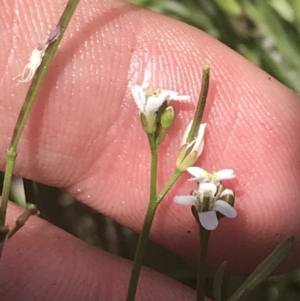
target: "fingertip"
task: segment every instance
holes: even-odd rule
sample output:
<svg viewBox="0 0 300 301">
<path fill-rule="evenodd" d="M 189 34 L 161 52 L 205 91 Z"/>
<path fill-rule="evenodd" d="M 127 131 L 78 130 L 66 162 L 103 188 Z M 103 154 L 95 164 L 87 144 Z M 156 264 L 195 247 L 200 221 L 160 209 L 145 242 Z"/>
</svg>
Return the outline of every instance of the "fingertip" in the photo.
<svg viewBox="0 0 300 301">
<path fill-rule="evenodd" d="M 86 300 L 90 301 L 103 300 L 121 300 L 125 299 L 132 264 L 128 261 L 117 257 L 88 245 L 60 229 L 37 217 L 32 217 L 6 244 L 0 262 L 0 288 L 2 301 L 31 300 L 72 300 L 79 301 Z M 150 301 L 159 300 L 195 300 L 195 291 L 169 278 L 143 267 L 136 300 Z M 8 215 L 9 224 L 13 225 L 17 218 L 24 210 L 10 203 Z"/>
</svg>

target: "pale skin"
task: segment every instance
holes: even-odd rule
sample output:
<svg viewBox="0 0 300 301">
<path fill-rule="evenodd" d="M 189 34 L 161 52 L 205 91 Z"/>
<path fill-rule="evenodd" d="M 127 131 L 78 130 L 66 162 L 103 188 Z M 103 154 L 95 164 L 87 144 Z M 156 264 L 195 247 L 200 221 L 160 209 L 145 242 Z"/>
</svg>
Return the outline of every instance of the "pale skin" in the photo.
<svg viewBox="0 0 300 301">
<path fill-rule="evenodd" d="M 160 189 L 172 172 L 181 137 L 192 116 L 200 86 L 201 67 L 208 63 L 211 68 L 211 87 L 205 116 L 207 124 L 204 152 L 197 165 L 209 171 L 230 168 L 234 170 L 237 177 L 226 184 L 237 193 L 236 204 L 237 218 L 233 220 L 222 220 L 219 227 L 211 236 L 209 260 L 214 268 L 227 259 L 229 271 L 240 274 L 248 274 L 287 236 L 296 235 L 294 250 L 279 270 L 286 271 L 299 267 L 300 258 L 299 196 L 300 148 L 299 130 L 300 101 L 296 94 L 220 43 L 198 30 L 179 22 L 120 1 L 83 1 L 80 4 L 49 71 L 20 142 L 15 174 L 64 189 L 80 200 L 135 231 L 140 231 L 148 199 L 149 155 L 146 136 L 141 130 L 136 108 L 129 89 L 130 80 L 151 88 L 161 87 L 192 95 L 190 104 L 176 104 L 178 118 L 161 148 L 161 162 L 165 170 L 159 174 Z M 121 300 L 125 299 L 131 263 L 88 246 L 35 216 L 6 246 L 0 265 L 0 282 L 1 300 L 54 300 Z M 31 1 L 5 0 L 0 3 L 2 41 L 0 52 L 0 64 L 2 72 L 0 111 L 0 162 L 2 171 L 5 165 L 5 155 L 15 123 L 29 84 L 18 84 L 11 79 L 21 73 L 34 47 L 45 38 L 49 29 L 55 25 L 67 1 Z M 151 233 L 152 239 L 191 262 L 196 262 L 198 248 L 197 227 L 188 208 L 175 205 L 172 200 L 174 195 L 186 194 L 195 187 L 195 183 L 186 183 L 187 174 L 179 182 L 160 206 Z M 137 300 L 196 300 L 194 291 L 152 271 L 146 270 L 141 277 Z M 7 218 L 10 225 L 22 211 L 11 204 Z"/>
</svg>

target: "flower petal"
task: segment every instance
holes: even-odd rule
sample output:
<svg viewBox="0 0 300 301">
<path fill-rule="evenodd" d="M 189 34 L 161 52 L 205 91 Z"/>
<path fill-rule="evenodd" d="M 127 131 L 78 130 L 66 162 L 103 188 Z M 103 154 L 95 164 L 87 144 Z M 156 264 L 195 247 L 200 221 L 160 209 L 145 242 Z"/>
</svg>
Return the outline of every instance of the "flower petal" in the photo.
<svg viewBox="0 0 300 301">
<path fill-rule="evenodd" d="M 215 184 L 211 183 L 200 183 L 198 190 L 198 191 L 202 194 L 207 191 L 210 191 L 212 195 L 213 196 L 214 196 L 217 190 L 217 186 Z"/>
<path fill-rule="evenodd" d="M 176 204 L 182 205 L 186 205 L 195 206 L 197 199 L 196 197 L 191 195 L 186 195 L 188 196 L 175 196 L 173 200 Z"/>
<path fill-rule="evenodd" d="M 212 230 L 216 229 L 218 225 L 218 221 L 217 216 L 215 211 L 207 211 L 205 212 L 199 212 L 199 220 L 202 226 L 207 230 Z"/>
<path fill-rule="evenodd" d="M 186 101 L 190 100 L 190 96 L 186 95 L 177 95 L 179 96 L 171 97 L 170 96 L 170 100 L 177 101 Z"/>
<path fill-rule="evenodd" d="M 200 144 L 196 146 L 194 146 L 194 149 L 198 150 L 197 151 L 197 158 L 202 154 L 204 147 L 204 140 L 205 139 L 201 140 Z"/>
<path fill-rule="evenodd" d="M 186 142 L 188 141 L 186 141 L 188 137 L 192 124 L 193 120 L 188 124 L 188 125 L 184 133 L 183 137 L 181 141 L 181 146 L 182 146 L 188 143 Z"/>
<path fill-rule="evenodd" d="M 165 102 L 168 102 L 169 104 L 170 94 L 173 93 L 171 94 L 175 96 L 179 94 L 176 92 L 175 92 L 168 90 L 162 90 L 160 94 L 157 97 L 159 103 L 160 101 L 161 105 Z"/>
<path fill-rule="evenodd" d="M 235 177 L 234 171 L 230 169 L 223 169 L 225 170 L 221 170 L 217 172 L 216 173 L 218 177 L 218 181 L 219 180 L 231 179 Z"/>
<path fill-rule="evenodd" d="M 206 125 L 206 123 L 202 124 L 200 124 L 200 125 L 196 139 L 196 142 L 194 146 L 192 151 L 196 150 L 198 156 L 202 153 L 204 145 L 204 136 Z"/>
<path fill-rule="evenodd" d="M 175 96 L 176 98 L 179 93 L 174 91 L 168 90 L 163 90 L 159 96 L 160 96 L 164 97 L 165 101 L 167 101 L 174 100 Z"/>
<path fill-rule="evenodd" d="M 195 177 L 196 178 L 188 179 L 191 180 L 205 179 L 207 178 L 207 174 L 205 170 L 199 167 L 191 166 L 193 167 L 188 167 L 187 170 L 191 175 Z"/>
<path fill-rule="evenodd" d="M 174 91 L 168 90 L 162 90 L 164 91 L 160 94 L 162 94 L 166 95 L 167 93 L 167 96 L 165 96 L 165 100 L 169 102 L 172 100 L 177 101 L 185 101 L 190 100 L 190 96 L 186 95 L 178 95 L 179 93 Z"/>
<path fill-rule="evenodd" d="M 217 200 L 214 205 L 213 210 L 220 212 L 220 213 L 229 218 L 235 218 L 237 215 L 237 213 L 235 209 L 230 205 L 226 202 L 222 200 Z"/>
<path fill-rule="evenodd" d="M 159 98 L 155 96 L 152 96 L 148 97 L 146 105 L 145 112 L 146 115 L 151 114 L 157 112 L 162 105 L 164 101 L 164 100 Z"/>
<path fill-rule="evenodd" d="M 132 85 L 131 87 L 131 91 L 135 102 L 140 112 L 144 112 L 144 106 L 146 102 L 146 98 L 142 87 L 137 85 Z"/>
</svg>

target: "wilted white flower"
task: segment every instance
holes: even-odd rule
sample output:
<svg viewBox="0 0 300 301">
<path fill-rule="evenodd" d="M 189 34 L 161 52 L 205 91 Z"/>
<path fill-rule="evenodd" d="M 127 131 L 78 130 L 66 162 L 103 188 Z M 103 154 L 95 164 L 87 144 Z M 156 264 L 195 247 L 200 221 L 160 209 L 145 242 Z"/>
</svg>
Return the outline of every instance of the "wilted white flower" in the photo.
<svg viewBox="0 0 300 301">
<path fill-rule="evenodd" d="M 235 178 L 234 170 L 228 169 L 221 170 L 217 172 L 209 173 L 203 169 L 199 167 L 195 167 L 194 166 L 187 168 L 187 170 L 194 178 L 189 179 L 189 181 L 197 181 L 200 183 L 204 183 L 206 182 L 213 183 L 217 185 L 223 180 Z"/>
<path fill-rule="evenodd" d="M 188 126 L 186 130 L 182 139 L 181 144 L 180 152 L 177 159 L 176 163 L 177 169 L 183 171 L 187 170 L 187 168 L 193 165 L 202 153 L 204 146 L 204 136 L 206 125 L 206 123 L 200 124 L 199 128 L 197 133 L 193 140 L 190 142 L 187 141 L 192 125 L 193 121 L 191 121 Z"/>
<path fill-rule="evenodd" d="M 28 62 L 24 68 L 22 74 L 20 74 L 21 78 L 19 81 L 21 83 L 25 82 L 29 82 L 33 77 L 36 71 L 40 65 L 42 61 L 42 59 L 45 53 L 45 50 L 40 50 L 36 48 L 32 51 L 32 52 Z"/>
<path fill-rule="evenodd" d="M 181 205 L 194 206 L 198 213 L 199 221 L 203 227 L 207 230 L 213 230 L 217 228 L 218 224 L 218 218 L 216 213 L 217 211 L 229 218 L 235 218 L 237 215 L 236 209 L 226 202 L 222 200 L 216 200 L 214 196 L 216 192 L 217 188 L 215 184 L 209 183 L 204 183 L 200 185 L 198 192 L 200 193 L 198 195 L 176 196 L 174 198 L 174 202 Z M 205 192 L 210 192 L 210 201 L 208 211 L 203 211 L 203 198 Z"/>
<path fill-rule="evenodd" d="M 181 146 L 182 146 L 186 145 L 187 149 L 191 148 L 191 152 L 196 151 L 197 153 L 197 157 L 202 153 L 204 146 L 204 136 L 206 125 L 206 123 L 204 123 L 200 124 L 197 135 L 193 138 L 195 139 L 190 142 L 187 142 L 187 139 L 190 132 L 192 126 L 193 120 L 189 123 L 189 124 L 185 132 L 181 142 Z"/>
<path fill-rule="evenodd" d="M 37 47 L 33 50 L 31 54 L 28 62 L 25 66 L 22 73 L 18 75 L 15 79 L 19 77 L 21 77 L 22 78 L 18 81 L 21 83 L 28 82 L 32 79 L 41 63 L 46 50 L 50 43 L 51 43 L 57 39 L 60 34 L 62 29 L 60 25 L 56 25 L 50 32 L 48 36 L 44 41 L 39 43 Z"/>
</svg>

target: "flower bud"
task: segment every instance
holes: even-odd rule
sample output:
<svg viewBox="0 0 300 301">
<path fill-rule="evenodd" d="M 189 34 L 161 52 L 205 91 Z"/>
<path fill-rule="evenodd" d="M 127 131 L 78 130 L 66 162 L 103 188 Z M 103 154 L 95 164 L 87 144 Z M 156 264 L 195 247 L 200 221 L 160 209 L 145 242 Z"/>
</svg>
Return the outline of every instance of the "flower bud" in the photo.
<svg viewBox="0 0 300 301">
<path fill-rule="evenodd" d="M 226 202 L 233 207 L 234 205 L 235 195 L 233 190 L 229 189 L 228 190 L 227 188 L 223 190 L 220 195 L 218 199 L 222 200 Z"/>
<path fill-rule="evenodd" d="M 235 195 L 233 190 L 225 188 L 221 193 L 218 199 L 224 201 L 233 207 L 234 205 Z M 219 212 L 217 212 L 217 215 L 218 219 L 222 218 L 225 216 Z"/>
<path fill-rule="evenodd" d="M 174 108 L 172 106 L 168 106 L 164 111 L 161 116 L 160 122 L 162 127 L 165 129 L 167 129 L 172 125 L 174 121 L 176 116 Z"/>
</svg>

